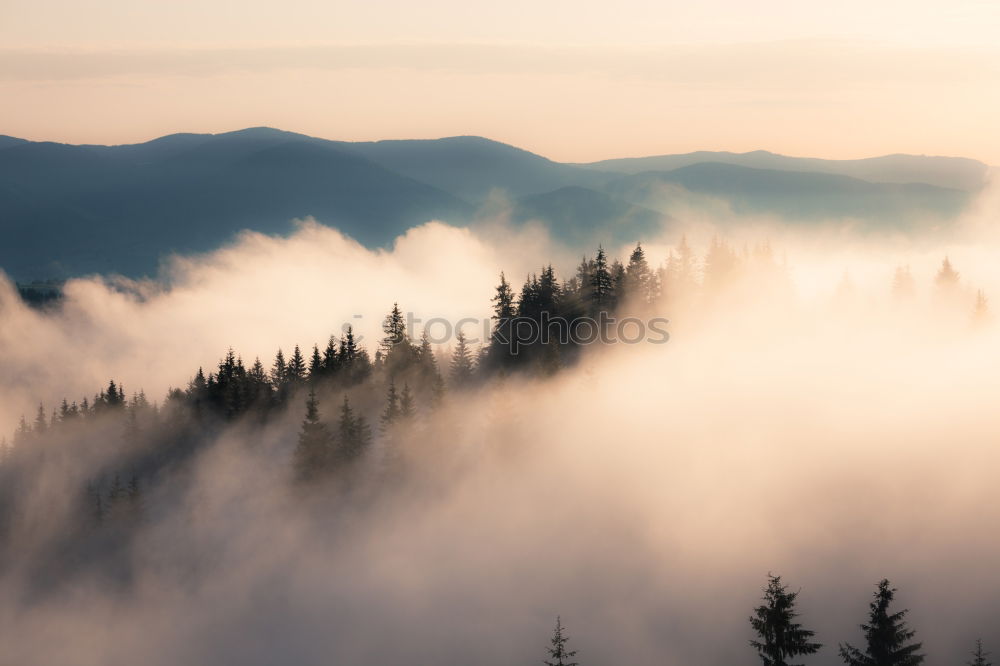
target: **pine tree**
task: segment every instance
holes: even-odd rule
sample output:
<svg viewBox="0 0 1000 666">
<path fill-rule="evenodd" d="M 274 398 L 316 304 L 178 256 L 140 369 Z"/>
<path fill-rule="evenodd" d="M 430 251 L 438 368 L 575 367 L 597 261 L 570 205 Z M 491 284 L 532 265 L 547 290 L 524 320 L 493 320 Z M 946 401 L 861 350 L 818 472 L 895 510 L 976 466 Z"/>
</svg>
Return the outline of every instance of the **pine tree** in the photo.
<svg viewBox="0 0 1000 666">
<path fill-rule="evenodd" d="M 500 278 L 500 283 L 496 288 L 496 292 L 492 299 L 493 307 L 493 330 L 491 336 L 489 351 L 491 362 L 495 366 L 503 367 L 509 364 L 512 356 L 511 335 L 511 322 L 516 315 L 513 290 L 501 271 Z"/>
<path fill-rule="evenodd" d="M 362 457 L 371 443 L 371 432 L 366 420 L 363 416 L 355 416 L 354 412 L 350 405 L 348 398 L 345 394 L 341 409 L 341 415 L 338 427 L 337 449 L 338 455 L 337 463 L 344 464 L 355 461 Z"/>
<path fill-rule="evenodd" d="M 986 658 L 991 654 L 983 650 L 982 640 L 977 638 L 975 650 L 971 652 L 973 659 L 966 662 L 967 666 L 993 666 Z"/>
<path fill-rule="evenodd" d="M 471 380 L 473 373 L 473 368 L 472 355 L 463 331 L 459 330 L 457 334 L 457 345 L 452 355 L 450 371 L 450 378 L 453 384 L 457 386 L 465 385 Z"/>
<path fill-rule="evenodd" d="M 603 247 L 599 247 L 590 278 L 590 299 L 593 313 L 608 309 L 612 305 L 614 294 L 613 280 Z"/>
<path fill-rule="evenodd" d="M 318 345 L 314 345 L 310 359 L 308 375 L 309 380 L 314 383 L 320 379 L 323 371 L 323 360 L 319 350 Z"/>
<path fill-rule="evenodd" d="M 654 280 L 640 242 L 630 256 L 628 265 L 625 270 L 626 278 L 624 288 L 625 298 L 640 304 L 649 304 L 652 300 L 653 284 Z"/>
<path fill-rule="evenodd" d="M 952 291 L 958 286 L 960 275 L 953 267 L 947 255 L 943 260 L 940 268 L 935 278 L 935 284 L 943 291 Z"/>
<path fill-rule="evenodd" d="M 327 376 L 333 376 L 339 369 L 340 361 L 337 349 L 337 341 L 335 337 L 331 335 L 326 346 L 323 353 L 322 366 L 323 373 Z"/>
<path fill-rule="evenodd" d="M 624 266 L 619 260 L 615 259 L 612 263 L 609 272 L 611 276 L 612 289 L 610 301 L 610 309 L 616 309 L 623 301 L 625 296 L 626 270 Z"/>
<path fill-rule="evenodd" d="M 288 361 L 286 372 L 287 381 L 294 386 L 300 384 L 305 380 L 307 372 L 306 362 L 301 352 L 300 347 L 295 345 L 292 357 Z"/>
<path fill-rule="evenodd" d="M 577 662 L 570 661 L 577 653 L 577 651 L 567 649 L 568 638 L 564 633 L 564 628 L 561 623 L 561 618 L 557 615 L 557 621 L 553 636 L 547 649 L 549 655 L 549 659 L 543 661 L 546 666 L 578 666 Z"/>
<path fill-rule="evenodd" d="M 318 404 L 314 390 L 310 390 L 306 405 L 306 414 L 302 424 L 296 449 L 294 454 L 296 471 L 299 478 L 303 480 L 310 480 L 316 478 L 324 472 L 329 464 L 331 439 L 326 427 L 319 419 Z"/>
<path fill-rule="evenodd" d="M 380 418 L 380 421 L 383 431 L 389 430 L 399 417 L 400 413 L 399 397 L 396 389 L 394 380 L 390 379 L 386 399 L 386 406 Z"/>
<path fill-rule="evenodd" d="M 399 402 L 399 417 L 404 420 L 411 418 L 415 414 L 414 402 L 408 383 L 404 383 L 404 387 L 400 395 Z"/>
<path fill-rule="evenodd" d="M 923 662 L 925 656 L 920 653 L 921 643 L 906 643 L 914 637 L 915 632 L 907 628 L 904 617 L 908 611 L 904 610 L 890 614 L 888 608 L 894 597 L 896 590 L 891 588 L 888 580 L 884 579 L 879 583 L 870 606 L 869 623 L 860 625 L 867 643 L 864 651 L 847 644 L 841 644 L 839 654 L 848 666 L 917 666 Z"/>
<path fill-rule="evenodd" d="M 48 427 L 48 423 L 44 406 L 40 402 L 36 415 L 32 431 L 36 437 L 40 437 L 45 434 Z"/>
<path fill-rule="evenodd" d="M 769 575 L 763 598 L 764 603 L 756 608 L 748 621 L 761 640 L 751 640 L 750 644 L 757 650 L 764 666 L 797 666 L 788 662 L 799 655 L 813 654 L 821 648 L 821 644 L 810 641 L 814 635 L 814 631 L 803 629 L 800 624 L 793 621 L 798 614 L 795 610 L 795 603 L 799 592 L 789 592 L 781 582 L 780 576 Z"/>
<path fill-rule="evenodd" d="M 277 351 L 271 371 L 271 383 L 277 391 L 283 390 L 287 382 L 287 367 L 283 351 L 279 348 Z"/>
<path fill-rule="evenodd" d="M 262 363 L 258 356 L 253 364 L 247 374 L 248 387 L 247 388 L 247 400 L 249 404 L 253 404 L 259 407 L 266 403 L 270 397 L 271 391 L 270 381 Z"/>
<path fill-rule="evenodd" d="M 554 317 L 559 313 L 560 305 L 561 291 L 559 283 L 556 277 L 552 266 L 549 265 L 542 269 L 541 276 L 538 281 L 537 296 L 539 310 L 543 312 L 547 312 Z"/>
</svg>

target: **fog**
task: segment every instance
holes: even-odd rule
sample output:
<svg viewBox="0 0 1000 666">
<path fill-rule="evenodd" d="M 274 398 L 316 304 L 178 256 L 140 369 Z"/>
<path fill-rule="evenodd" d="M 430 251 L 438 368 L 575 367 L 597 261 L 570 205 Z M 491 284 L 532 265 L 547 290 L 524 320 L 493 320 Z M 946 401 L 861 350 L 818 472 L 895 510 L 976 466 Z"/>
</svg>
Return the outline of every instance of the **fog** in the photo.
<svg viewBox="0 0 1000 666">
<path fill-rule="evenodd" d="M 857 643 L 875 582 L 888 576 L 931 663 L 963 662 L 977 637 L 996 650 L 1000 612 L 998 461 L 999 330 L 991 318 L 972 319 L 975 291 L 1000 295 L 995 195 L 991 192 L 956 228 L 910 240 L 778 227 L 767 219 L 721 228 L 716 220 L 699 220 L 645 244 L 654 267 L 676 248 L 684 230 L 701 257 L 712 234 L 724 234 L 736 248 L 771 241 L 775 258 L 719 289 L 650 313 L 670 318 L 670 343 L 595 346 L 553 378 L 515 376 L 474 389 L 449 391 L 442 409 L 422 413 L 403 439 L 376 438 L 364 491 L 333 487 L 312 495 L 293 488 L 288 471 L 302 410 L 294 408 L 265 427 L 241 422 L 222 428 L 185 468 L 164 471 L 145 493 L 145 517 L 134 535 L 96 554 L 120 562 L 116 578 L 96 570 L 37 569 L 40 556 L 73 527 L 58 479 L 95 473 L 121 450 L 101 442 L 75 443 L 85 452 L 51 456 L 36 478 L 20 480 L 30 501 L 13 530 L 0 580 L 0 640 L 5 664 L 539 664 L 558 613 L 582 664 L 755 664 L 747 619 L 771 571 L 800 590 L 801 620 L 825 646 L 805 663 L 837 664 L 836 643 Z M 20 413 L 93 394 L 112 377 L 156 400 L 232 348 L 269 366 L 276 348 L 311 347 L 352 322 L 373 351 L 382 317 L 395 301 L 421 318 L 487 317 L 500 270 L 515 284 L 550 260 L 567 279 L 585 248 L 560 248 L 534 228 L 501 236 L 429 224 L 412 230 L 389 251 L 371 251 L 309 221 L 289 239 L 247 235 L 214 254 L 170 260 L 160 279 L 139 284 L 104 277 L 72 281 L 61 308 L 39 312 L 20 305 L 9 283 L 0 283 L 0 421 L 10 433 Z M 395 442 L 407 463 L 405 477 L 385 479 L 378 461 Z M 912 298 L 892 298 L 893 270 L 908 264 L 916 284 Z M 960 272 L 960 286 L 946 293 L 933 282 L 945 254 Z M 319 407 L 325 418 L 337 403 L 324 394 Z"/>
</svg>

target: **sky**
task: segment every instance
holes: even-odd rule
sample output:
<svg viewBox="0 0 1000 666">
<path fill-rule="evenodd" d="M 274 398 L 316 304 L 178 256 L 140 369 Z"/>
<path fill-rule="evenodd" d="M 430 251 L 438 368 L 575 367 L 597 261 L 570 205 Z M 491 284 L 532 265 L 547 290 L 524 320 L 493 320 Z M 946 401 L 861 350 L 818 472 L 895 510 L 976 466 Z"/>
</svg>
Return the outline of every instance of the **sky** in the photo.
<svg viewBox="0 0 1000 666">
<path fill-rule="evenodd" d="M 852 158 L 891 153 L 962 155 L 1000 165 L 1000 135 L 994 123 L 1000 112 L 1000 4 L 986 1 L 820 2 L 710 0 L 698 3 L 648 0 L 475 3 L 457 0 L 359 2 L 296 0 L 282 3 L 179 0 L 169 3 L 116 0 L 2 0 L 0 14 L 0 134 L 77 143 L 131 143 L 178 131 L 217 132 L 262 124 L 333 139 L 429 138 L 465 134 L 482 135 L 526 148 L 563 162 L 699 150 L 757 150 L 831 158 Z"/>
</svg>

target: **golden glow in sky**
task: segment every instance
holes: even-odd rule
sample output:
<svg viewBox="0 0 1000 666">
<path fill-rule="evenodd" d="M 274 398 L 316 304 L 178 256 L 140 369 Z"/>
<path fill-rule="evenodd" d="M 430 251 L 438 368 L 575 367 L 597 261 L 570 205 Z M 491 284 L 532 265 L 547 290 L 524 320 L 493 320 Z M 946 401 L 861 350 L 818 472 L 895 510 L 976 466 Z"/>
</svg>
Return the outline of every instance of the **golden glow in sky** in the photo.
<svg viewBox="0 0 1000 666">
<path fill-rule="evenodd" d="M 753 2 L 534 2 L 474 3 L 455 0 L 364 2 L 193 2 L 104 2 L 4 0 L 0 12 L 0 134 L 81 143 L 125 143 L 179 131 L 216 132 L 263 124 L 334 139 L 422 138 L 461 134 L 485 135 L 565 161 L 698 150 L 767 151 L 841 159 L 896 152 L 963 155 L 1000 165 L 1000 44 L 1000 3 L 969 0 L 946 2 Z"/>
</svg>

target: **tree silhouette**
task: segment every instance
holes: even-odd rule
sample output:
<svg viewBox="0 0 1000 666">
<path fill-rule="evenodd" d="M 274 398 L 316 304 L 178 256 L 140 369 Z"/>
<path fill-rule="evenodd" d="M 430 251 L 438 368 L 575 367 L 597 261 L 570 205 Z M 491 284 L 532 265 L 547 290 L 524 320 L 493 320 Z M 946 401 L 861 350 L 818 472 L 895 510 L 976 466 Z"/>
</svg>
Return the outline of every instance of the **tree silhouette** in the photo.
<svg viewBox="0 0 1000 666">
<path fill-rule="evenodd" d="M 650 269 L 643 250 L 641 244 L 637 244 L 630 256 L 625 272 L 626 279 L 624 284 L 625 298 L 637 303 L 646 304 L 653 300 L 654 278 Z"/>
<path fill-rule="evenodd" d="M 925 656 L 919 653 L 922 643 L 908 643 L 916 633 L 908 628 L 903 618 L 908 611 L 904 610 L 891 614 L 887 611 L 896 591 L 887 580 L 883 579 L 879 583 L 870 606 L 870 613 L 868 623 L 860 625 L 867 643 L 864 652 L 847 643 L 840 645 L 839 654 L 848 666 L 917 666 L 923 662 Z"/>
<path fill-rule="evenodd" d="M 940 268 L 935 278 L 935 282 L 938 287 L 944 290 L 951 290 L 958 286 L 959 280 L 959 274 L 953 267 L 947 255 L 943 260 Z"/>
<path fill-rule="evenodd" d="M 459 330 L 457 334 L 457 344 L 451 359 L 450 376 L 452 382 L 456 385 L 462 385 L 466 384 L 471 380 L 473 372 L 473 366 L 472 355 L 463 331 Z"/>
<path fill-rule="evenodd" d="M 598 251 L 589 280 L 591 290 L 590 295 L 593 313 L 609 308 L 613 298 L 613 279 L 607 261 L 607 257 L 603 247 L 599 247 Z"/>
<path fill-rule="evenodd" d="M 543 661 L 548 666 L 578 666 L 577 662 L 569 661 L 578 653 L 574 650 L 568 650 L 566 646 L 569 639 L 564 633 L 564 628 L 561 623 L 561 617 L 557 616 L 556 626 L 550 644 L 547 650 L 549 654 L 549 659 Z"/>
<path fill-rule="evenodd" d="M 965 663 L 969 666 L 992 666 L 992 664 L 985 658 L 991 654 L 983 650 L 982 640 L 977 638 L 976 643 L 975 651 L 972 651 L 973 659 Z"/>
<path fill-rule="evenodd" d="M 389 430 L 393 424 L 400 416 L 400 408 L 399 397 L 396 389 L 394 380 L 390 379 L 386 397 L 386 406 L 380 418 L 380 420 L 383 431 Z"/>
<path fill-rule="evenodd" d="M 795 603 L 799 592 L 789 592 L 779 576 L 769 575 L 763 598 L 763 604 L 754 609 L 754 614 L 749 618 L 750 624 L 761 640 L 751 640 L 750 645 L 756 648 L 764 666 L 799 666 L 790 664 L 790 660 L 799 655 L 813 654 L 822 647 L 820 643 L 811 642 L 815 632 L 801 628 L 801 624 L 792 621 L 798 614 L 795 610 Z"/>
<path fill-rule="evenodd" d="M 310 480 L 320 475 L 328 467 L 330 454 L 331 438 L 324 424 L 319 419 L 318 404 L 314 390 L 310 390 L 306 405 L 306 415 L 302 423 L 297 445 L 294 455 L 296 471 L 299 478 L 303 480 Z"/>
<path fill-rule="evenodd" d="M 402 419 L 408 419 L 414 415 L 414 402 L 408 383 L 405 383 L 399 399 L 399 417 Z"/>
</svg>

